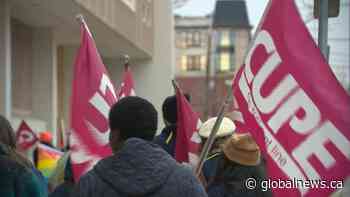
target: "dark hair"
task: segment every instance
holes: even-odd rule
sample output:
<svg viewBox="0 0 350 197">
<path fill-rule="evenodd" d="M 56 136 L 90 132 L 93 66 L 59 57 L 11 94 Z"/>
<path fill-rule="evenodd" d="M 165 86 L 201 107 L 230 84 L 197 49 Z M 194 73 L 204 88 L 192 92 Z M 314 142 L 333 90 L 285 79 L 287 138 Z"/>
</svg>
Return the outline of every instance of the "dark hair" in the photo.
<svg viewBox="0 0 350 197">
<path fill-rule="evenodd" d="M 121 140 L 126 140 L 129 138 L 134 137 L 139 138 L 150 141 L 153 140 L 155 134 L 157 129 L 157 125 L 158 121 L 157 112 L 153 105 L 148 101 L 142 98 L 134 96 L 130 96 L 121 99 L 115 104 L 112 107 L 109 114 L 109 125 L 112 133 L 116 129 L 120 131 L 120 135 Z"/>
<path fill-rule="evenodd" d="M 1 143 L 14 149 L 16 148 L 16 144 L 15 133 L 10 123 L 6 118 L 1 115 L 0 116 L 0 141 Z"/>
<path fill-rule="evenodd" d="M 177 104 L 176 95 L 171 96 L 167 97 L 163 103 L 162 107 L 163 117 L 168 123 L 172 124 L 176 124 L 177 122 Z M 190 95 L 188 94 L 183 95 L 185 96 L 188 101 L 190 101 Z"/>
</svg>

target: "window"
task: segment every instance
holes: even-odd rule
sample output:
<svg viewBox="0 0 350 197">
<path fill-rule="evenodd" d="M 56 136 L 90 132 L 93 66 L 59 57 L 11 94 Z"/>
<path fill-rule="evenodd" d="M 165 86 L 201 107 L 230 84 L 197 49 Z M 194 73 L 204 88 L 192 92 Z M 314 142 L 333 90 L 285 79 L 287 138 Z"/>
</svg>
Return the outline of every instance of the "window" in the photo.
<svg viewBox="0 0 350 197">
<path fill-rule="evenodd" d="M 182 33 L 184 32 L 177 32 L 175 38 L 175 43 L 177 48 L 182 48 Z"/>
<path fill-rule="evenodd" d="M 207 56 L 206 55 L 202 55 L 200 61 L 201 61 L 200 65 L 201 63 L 201 70 L 206 70 L 207 62 Z"/>
<path fill-rule="evenodd" d="M 220 71 L 222 72 L 231 70 L 230 69 L 230 53 L 226 52 L 222 52 L 220 55 Z"/>
<path fill-rule="evenodd" d="M 199 31 L 195 31 L 197 32 L 194 32 L 193 45 L 194 46 L 200 46 L 201 42 L 201 35 Z"/>
<path fill-rule="evenodd" d="M 184 71 L 188 70 L 187 69 L 187 56 L 183 55 L 181 58 L 181 69 Z"/>
<path fill-rule="evenodd" d="M 204 33 L 204 30 L 201 34 L 201 46 L 203 46 L 204 47 L 208 45 L 208 33 L 206 30 Z"/>
<path fill-rule="evenodd" d="M 186 45 L 188 46 L 192 46 L 193 44 L 193 36 L 192 32 L 187 32 L 186 37 Z"/>
<path fill-rule="evenodd" d="M 200 71 L 202 67 L 201 63 L 202 59 L 201 61 L 201 56 L 199 55 L 189 55 L 191 56 L 187 56 L 187 60 L 186 69 L 188 71 Z"/>
<path fill-rule="evenodd" d="M 223 47 L 227 47 L 231 45 L 230 38 L 230 32 L 228 31 L 222 31 L 221 33 L 220 42 L 220 46 Z"/>
<path fill-rule="evenodd" d="M 206 66 L 207 56 L 203 55 L 187 55 L 189 56 L 184 55 L 180 57 L 179 67 L 180 66 L 182 71 L 199 71 L 206 70 Z"/>
</svg>

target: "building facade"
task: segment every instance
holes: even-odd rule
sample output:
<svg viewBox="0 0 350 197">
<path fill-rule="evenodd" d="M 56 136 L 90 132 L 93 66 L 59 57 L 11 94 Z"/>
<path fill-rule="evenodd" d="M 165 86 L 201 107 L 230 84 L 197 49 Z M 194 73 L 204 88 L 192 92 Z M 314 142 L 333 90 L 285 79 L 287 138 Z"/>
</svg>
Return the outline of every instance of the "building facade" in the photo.
<svg viewBox="0 0 350 197">
<path fill-rule="evenodd" d="M 195 17 L 175 16 L 175 20 L 176 72 L 176 78 L 183 90 L 191 95 L 191 101 L 196 111 L 200 114 L 202 118 L 211 117 L 216 115 L 227 94 L 230 94 L 230 85 L 235 73 L 243 62 L 244 56 L 250 40 L 250 32 L 251 28 L 248 17 L 246 5 L 244 0 L 238 1 L 233 1 L 217 0 L 213 15 Z"/>
<path fill-rule="evenodd" d="M 10 119 L 16 129 L 19 121 L 25 119 L 35 131 L 49 130 L 55 132 L 59 121 L 64 120 L 67 128 L 69 124 L 69 112 L 74 60 L 80 41 L 79 24 L 76 19 L 76 14 L 82 14 L 87 22 L 96 42 L 99 51 L 115 86 L 119 86 L 123 70 L 123 62 L 121 58 L 124 54 L 130 55 L 131 66 L 134 76 L 137 95 L 150 100 L 160 112 L 162 102 L 165 97 L 172 93 L 170 80 L 173 76 L 172 68 L 174 63 L 173 50 L 174 46 L 173 39 L 173 28 L 172 5 L 170 0 L 105 0 L 101 1 L 91 0 L 62 0 L 58 1 L 14 0 L 0 0 L 0 113 Z"/>
</svg>

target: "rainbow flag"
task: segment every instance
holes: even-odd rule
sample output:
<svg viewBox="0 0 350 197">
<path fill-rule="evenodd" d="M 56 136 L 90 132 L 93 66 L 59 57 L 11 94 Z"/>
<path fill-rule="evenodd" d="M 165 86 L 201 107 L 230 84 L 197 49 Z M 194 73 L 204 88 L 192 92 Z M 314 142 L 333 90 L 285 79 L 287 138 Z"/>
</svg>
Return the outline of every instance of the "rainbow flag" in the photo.
<svg viewBox="0 0 350 197">
<path fill-rule="evenodd" d="M 49 185 L 55 188 L 64 182 L 65 170 L 70 154 L 70 153 L 68 150 L 67 153 L 66 151 L 62 157 L 58 160 L 56 167 L 53 171 L 50 177 L 49 178 Z"/>
<path fill-rule="evenodd" d="M 63 154 L 64 153 L 48 146 L 43 144 L 39 144 L 38 147 L 38 161 L 37 166 L 38 170 L 40 170 L 45 177 L 49 178 L 52 174 L 56 167 L 59 159 L 62 157 Z"/>
</svg>

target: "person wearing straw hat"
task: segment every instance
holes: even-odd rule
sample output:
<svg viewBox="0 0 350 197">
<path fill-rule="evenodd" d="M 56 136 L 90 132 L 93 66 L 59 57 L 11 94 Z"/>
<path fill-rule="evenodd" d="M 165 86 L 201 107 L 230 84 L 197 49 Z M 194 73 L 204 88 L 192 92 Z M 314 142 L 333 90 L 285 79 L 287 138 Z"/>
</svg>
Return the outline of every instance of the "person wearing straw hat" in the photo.
<svg viewBox="0 0 350 197">
<path fill-rule="evenodd" d="M 206 182 L 214 176 L 217 168 L 218 160 L 219 156 L 222 155 L 222 145 L 233 133 L 236 127 L 232 120 L 228 118 L 224 117 L 216 135 L 215 138 L 213 145 L 203 165 L 202 173 L 203 173 L 204 182 Z M 202 139 L 202 145 L 204 145 L 207 139 L 208 139 L 213 128 L 217 118 L 215 116 L 214 118 L 210 118 L 210 119 L 203 123 L 199 130 L 199 134 Z"/>
<path fill-rule="evenodd" d="M 241 134 L 234 133 L 231 138 L 227 140 L 223 146 L 223 155 L 220 156 L 218 163 L 218 167 L 215 176 L 210 180 L 208 182 L 207 192 L 209 197 L 229 197 L 242 196 L 248 197 L 263 196 L 271 196 L 271 191 L 263 191 L 260 182 L 266 179 L 265 171 L 261 157 L 260 149 L 250 134 L 247 133 Z M 246 181 L 251 179 L 257 182 L 255 189 L 247 188 Z"/>
</svg>

